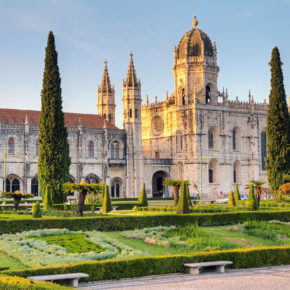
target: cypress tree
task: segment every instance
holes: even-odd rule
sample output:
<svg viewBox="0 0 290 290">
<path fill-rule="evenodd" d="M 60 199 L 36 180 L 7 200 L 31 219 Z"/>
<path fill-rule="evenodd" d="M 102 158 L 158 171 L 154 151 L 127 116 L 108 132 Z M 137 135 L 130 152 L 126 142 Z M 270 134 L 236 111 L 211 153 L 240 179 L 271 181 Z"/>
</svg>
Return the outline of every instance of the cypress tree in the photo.
<svg viewBox="0 0 290 290">
<path fill-rule="evenodd" d="M 105 189 L 103 201 L 102 208 L 102 213 L 107 213 L 111 211 L 112 209 L 110 196 L 109 191 L 109 186 L 107 185 L 106 184 Z"/>
<path fill-rule="evenodd" d="M 272 51 L 272 55 L 270 63 L 271 69 L 271 89 L 269 97 L 269 105 L 268 109 L 266 130 L 267 138 L 267 157 L 265 158 L 267 175 L 268 180 L 271 190 L 275 193 L 283 183 L 283 174 L 287 174 L 288 170 L 290 170 L 290 121 L 283 82 L 283 76 L 279 51 L 277 47 L 274 47 Z"/>
<path fill-rule="evenodd" d="M 188 204 L 187 191 L 186 187 L 189 185 L 187 183 L 183 182 L 181 186 L 180 192 L 181 192 L 177 207 L 176 212 L 178 214 L 186 214 L 190 212 L 189 206 Z"/>
<path fill-rule="evenodd" d="M 42 216 L 42 214 L 40 204 L 38 200 L 37 202 L 33 204 L 32 211 L 32 217 L 35 218 L 41 218 Z"/>
<path fill-rule="evenodd" d="M 241 200 L 240 194 L 239 191 L 238 185 L 236 182 L 235 193 L 235 200 L 237 201 Z"/>
<path fill-rule="evenodd" d="M 41 95 L 41 109 L 39 129 L 39 147 L 38 170 L 40 192 L 43 202 L 45 208 L 53 203 L 63 203 L 62 183 L 69 181 L 69 168 L 70 164 L 69 149 L 67 138 L 68 134 L 64 122 L 64 114 L 62 110 L 61 81 L 57 60 L 57 53 L 55 49 L 55 41 L 53 33 L 49 32 L 46 50 L 45 61 L 45 67 L 43 77 L 43 85 Z"/>
<path fill-rule="evenodd" d="M 248 201 L 248 205 L 249 209 L 254 210 L 258 210 L 258 204 L 255 197 L 254 190 L 254 185 L 252 184 L 250 184 L 249 187 Z"/>
<path fill-rule="evenodd" d="M 143 185 L 141 193 L 138 199 L 138 206 L 142 207 L 146 207 L 148 206 L 148 202 L 145 188 L 145 183 L 143 183 Z"/>
<path fill-rule="evenodd" d="M 232 191 L 230 191 L 228 203 L 228 207 L 235 207 L 236 205 L 236 203 L 234 195 Z"/>
</svg>

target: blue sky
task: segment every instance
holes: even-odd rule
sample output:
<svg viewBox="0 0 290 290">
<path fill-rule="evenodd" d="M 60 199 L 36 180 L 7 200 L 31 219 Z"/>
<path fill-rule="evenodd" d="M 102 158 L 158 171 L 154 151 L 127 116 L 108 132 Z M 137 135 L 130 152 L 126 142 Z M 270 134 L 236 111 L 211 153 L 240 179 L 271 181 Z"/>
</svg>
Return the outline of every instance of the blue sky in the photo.
<svg viewBox="0 0 290 290">
<path fill-rule="evenodd" d="M 174 83 L 172 70 L 173 62 L 173 50 L 185 32 L 192 28 L 193 9 L 195 9 L 200 29 L 204 30 L 217 45 L 219 72 L 218 85 L 219 89 L 228 88 L 230 100 L 237 96 L 242 100 L 247 100 L 249 88 L 257 101 L 268 100 L 270 85 L 270 68 L 268 64 L 273 46 L 278 46 L 283 63 L 284 83 L 287 95 L 290 95 L 290 0 L 246 0 L 242 1 L 220 0 L 190 0 L 148 0 L 144 1 L 128 0 L 0 0 L 0 107 L 40 110 L 40 96 L 44 63 L 44 55 L 48 32 L 51 29 L 55 35 L 62 81 L 64 112 L 96 113 L 97 93 L 97 86 L 101 81 L 105 58 L 107 58 L 111 82 L 115 87 L 117 108 L 116 113 L 118 126 L 122 128 L 122 81 L 127 72 L 130 51 L 134 52 L 134 59 L 137 76 L 141 79 L 143 103 L 147 93 L 152 102 L 157 95 L 159 100 L 164 99 L 167 90 L 172 94 Z"/>
</svg>

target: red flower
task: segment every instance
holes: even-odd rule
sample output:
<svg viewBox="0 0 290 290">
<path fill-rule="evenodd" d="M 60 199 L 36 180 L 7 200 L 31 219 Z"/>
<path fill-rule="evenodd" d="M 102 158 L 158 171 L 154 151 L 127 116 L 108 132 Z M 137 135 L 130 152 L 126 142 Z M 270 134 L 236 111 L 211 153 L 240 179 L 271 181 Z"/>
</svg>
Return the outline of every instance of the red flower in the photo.
<svg viewBox="0 0 290 290">
<path fill-rule="evenodd" d="M 61 208 L 58 209 L 61 210 Z"/>
<path fill-rule="evenodd" d="M 48 201 L 47 204 L 48 205 L 49 205 Z"/>
</svg>

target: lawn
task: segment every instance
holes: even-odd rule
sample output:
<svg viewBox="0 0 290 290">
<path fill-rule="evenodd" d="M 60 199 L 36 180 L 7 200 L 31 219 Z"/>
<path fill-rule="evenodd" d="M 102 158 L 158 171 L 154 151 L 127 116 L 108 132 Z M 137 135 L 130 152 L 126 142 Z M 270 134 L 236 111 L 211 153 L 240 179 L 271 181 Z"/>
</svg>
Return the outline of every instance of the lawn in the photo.
<svg viewBox="0 0 290 290">
<path fill-rule="evenodd" d="M 5 253 L 1 252 L 0 253 L 0 268 L 6 268 L 8 267 L 10 269 L 23 269 L 28 267 L 23 264 L 17 259 L 7 256 Z"/>
</svg>

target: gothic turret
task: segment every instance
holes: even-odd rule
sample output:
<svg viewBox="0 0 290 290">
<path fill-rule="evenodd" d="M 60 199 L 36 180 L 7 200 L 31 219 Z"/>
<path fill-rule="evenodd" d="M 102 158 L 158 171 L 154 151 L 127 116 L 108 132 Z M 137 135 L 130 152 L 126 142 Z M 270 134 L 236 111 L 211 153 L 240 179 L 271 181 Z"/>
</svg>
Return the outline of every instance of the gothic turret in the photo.
<svg viewBox="0 0 290 290">
<path fill-rule="evenodd" d="M 107 62 L 106 59 L 104 63 L 105 63 L 104 70 L 101 84 L 102 85 L 98 86 L 98 105 L 97 103 L 98 114 L 102 116 L 105 119 L 114 124 L 115 124 L 115 92 L 114 87 L 111 86 L 108 70 L 107 66 Z"/>
<path fill-rule="evenodd" d="M 127 133 L 127 192 L 133 197 L 137 197 L 140 193 L 143 180 L 143 154 L 142 150 L 141 107 L 142 102 L 141 95 L 141 85 L 140 80 L 137 79 L 133 61 L 133 55 L 131 51 L 130 56 L 130 60 L 126 80 L 123 81 L 123 126 Z"/>
</svg>

